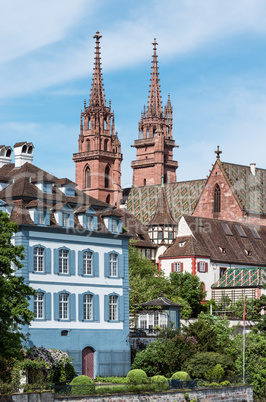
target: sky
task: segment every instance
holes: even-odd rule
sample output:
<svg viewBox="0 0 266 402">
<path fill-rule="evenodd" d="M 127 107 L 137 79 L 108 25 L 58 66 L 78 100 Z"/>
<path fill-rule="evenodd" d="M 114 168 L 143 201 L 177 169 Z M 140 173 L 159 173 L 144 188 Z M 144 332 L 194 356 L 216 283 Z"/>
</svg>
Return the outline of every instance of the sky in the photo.
<svg viewBox="0 0 266 402">
<path fill-rule="evenodd" d="M 222 161 L 246 165 L 256 163 L 257 167 L 265 168 L 266 122 L 266 0 L 128 0 L 38 0 L 0 0 L 0 144 L 13 146 L 17 142 L 26 141 L 34 143 L 34 164 L 60 178 L 65 177 L 75 181 L 75 167 L 71 157 L 78 149 L 80 114 L 84 99 L 89 100 L 92 79 L 94 56 L 94 36 L 97 29 L 101 34 L 102 70 L 106 101 L 111 99 L 115 117 L 116 129 L 121 142 L 124 159 L 122 166 L 122 186 L 127 187 L 132 185 L 131 161 L 136 158 L 136 149 L 131 147 L 138 135 L 138 124 L 143 106 L 147 104 L 153 47 L 152 43 L 155 37 L 158 43 L 158 55 L 162 100 L 164 106 L 169 92 L 174 111 L 174 122 L 173 136 L 179 148 L 174 150 L 174 159 L 178 160 L 177 181 L 206 178 L 215 160 L 214 150 L 220 145 Z"/>
</svg>

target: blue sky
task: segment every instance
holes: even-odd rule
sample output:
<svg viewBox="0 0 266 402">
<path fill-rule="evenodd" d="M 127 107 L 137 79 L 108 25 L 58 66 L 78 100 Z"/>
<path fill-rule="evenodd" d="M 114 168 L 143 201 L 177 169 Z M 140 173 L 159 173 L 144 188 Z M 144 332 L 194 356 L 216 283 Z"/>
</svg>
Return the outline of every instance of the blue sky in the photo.
<svg viewBox="0 0 266 402">
<path fill-rule="evenodd" d="M 174 139 L 180 147 L 175 150 L 175 159 L 179 161 L 177 181 L 205 178 L 215 160 L 214 150 L 219 143 L 222 152 L 221 160 L 248 165 L 252 162 L 265 169 L 266 122 L 266 0 L 158 0 L 132 1 L 118 0 L 110 2 L 105 0 L 0 0 L 0 123 L 1 143 L 12 146 L 19 141 L 32 141 L 35 147 L 33 163 L 59 177 L 75 178 L 75 169 L 71 154 L 77 151 L 80 113 L 84 98 L 89 99 L 93 69 L 94 45 L 93 36 L 98 29 L 101 33 L 102 65 L 106 100 L 111 99 L 115 115 L 116 128 L 121 142 L 124 159 L 122 166 L 122 186 L 130 186 L 132 181 L 131 160 L 135 160 L 135 149 L 131 147 L 138 134 L 138 123 L 143 105 L 147 103 L 148 97 L 153 37 L 157 38 L 159 67 L 163 105 L 170 92 L 174 113 Z"/>
</svg>

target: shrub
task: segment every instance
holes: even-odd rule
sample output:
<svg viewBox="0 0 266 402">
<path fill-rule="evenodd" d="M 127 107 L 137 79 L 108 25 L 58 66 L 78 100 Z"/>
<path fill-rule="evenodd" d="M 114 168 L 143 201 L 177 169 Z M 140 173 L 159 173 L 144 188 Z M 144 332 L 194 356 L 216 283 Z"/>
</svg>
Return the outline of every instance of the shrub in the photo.
<svg viewBox="0 0 266 402">
<path fill-rule="evenodd" d="M 144 384 L 148 382 L 148 378 L 146 372 L 140 369 L 134 369 L 130 371 L 129 372 L 127 375 L 127 383 L 136 385 L 137 384 Z"/>
<path fill-rule="evenodd" d="M 125 384 L 127 382 L 126 377 L 106 377 L 96 376 L 96 378 L 97 382 L 106 383 L 106 382 L 120 384 Z"/>
<path fill-rule="evenodd" d="M 210 370 L 206 373 L 204 375 L 206 379 L 217 379 L 217 380 L 221 379 L 224 375 L 224 371 L 223 367 L 219 364 L 217 364 Z"/>
<path fill-rule="evenodd" d="M 141 369 L 145 371 L 149 377 L 156 375 L 164 374 L 164 375 L 168 373 L 168 366 L 166 362 L 165 355 L 165 345 L 162 341 L 158 339 L 151 343 L 143 350 L 137 353 L 133 363 L 131 367 L 133 369 Z"/>
<path fill-rule="evenodd" d="M 229 386 L 230 385 L 230 381 L 226 380 L 222 382 L 221 381 L 220 386 Z"/>
<path fill-rule="evenodd" d="M 84 375 L 82 375 L 73 379 L 70 384 L 71 386 L 71 394 L 74 395 L 87 395 L 94 394 L 95 392 L 95 385 L 94 381 L 90 378 Z"/>
<path fill-rule="evenodd" d="M 188 359 L 186 361 L 181 368 L 185 371 L 188 372 L 191 377 L 194 378 L 204 379 L 204 374 L 215 367 L 219 363 L 224 370 L 226 377 L 231 376 L 234 369 L 234 364 L 231 358 L 228 356 L 213 352 L 199 352 L 194 355 Z"/>
<path fill-rule="evenodd" d="M 209 387 L 218 388 L 220 387 L 220 384 L 215 382 L 213 382 L 209 384 Z"/>
<path fill-rule="evenodd" d="M 158 375 L 151 377 L 151 381 L 157 385 L 156 389 L 157 388 L 159 390 L 164 390 L 169 389 L 169 385 L 167 380 L 166 377 L 165 377 L 161 375 Z"/>
<path fill-rule="evenodd" d="M 188 373 L 181 371 L 179 372 L 177 372 L 172 375 L 171 379 L 181 380 L 182 381 L 186 381 L 190 380 L 190 377 Z"/>
</svg>

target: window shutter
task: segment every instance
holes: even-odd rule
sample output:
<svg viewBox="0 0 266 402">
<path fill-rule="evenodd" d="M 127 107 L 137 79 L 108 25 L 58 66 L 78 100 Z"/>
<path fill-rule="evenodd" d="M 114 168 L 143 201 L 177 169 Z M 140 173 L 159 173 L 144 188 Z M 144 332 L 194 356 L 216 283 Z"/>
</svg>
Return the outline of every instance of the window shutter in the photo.
<svg viewBox="0 0 266 402">
<path fill-rule="evenodd" d="M 98 229 L 98 220 L 97 216 L 94 216 L 93 219 L 93 229 L 96 230 Z"/>
<path fill-rule="evenodd" d="M 59 249 L 54 249 L 54 274 L 59 274 Z"/>
<path fill-rule="evenodd" d="M 99 254 L 98 252 L 94 252 L 93 255 L 93 274 L 95 277 L 99 277 Z"/>
<path fill-rule="evenodd" d="M 76 296 L 75 294 L 71 294 L 70 297 L 70 320 L 75 321 L 76 319 Z"/>
<path fill-rule="evenodd" d="M 51 211 L 47 210 L 45 212 L 45 225 L 48 226 L 50 225 L 50 212 Z"/>
<path fill-rule="evenodd" d="M 124 278 L 124 273 L 123 258 L 123 254 L 119 254 L 118 257 L 118 274 L 119 278 Z"/>
<path fill-rule="evenodd" d="M 174 272 L 174 263 L 171 263 L 171 272 Z"/>
<path fill-rule="evenodd" d="M 83 321 L 83 294 L 79 294 L 78 297 L 78 317 L 79 321 Z"/>
<path fill-rule="evenodd" d="M 110 276 L 109 267 L 109 255 L 110 254 L 106 253 L 104 255 L 104 275 L 105 277 L 109 277 Z"/>
<path fill-rule="evenodd" d="M 78 275 L 82 276 L 83 274 L 83 251 L 78 251 Z"/>
<path fill-rule="evenodd" d="M 209 263 L 205 262 L 205 272 L 208 272 L 208 264 Z"/>
<path fill-rule="evenodd" d="M 94 321 L 100 321 L 99 312 L 99 295 L 94 295 L 93 298 L 93 317 Z"/>
<path fill-rule="evenodd" d="M 109 321 L 109 297 L 110 296 L 106 295 L 104 297 L 104 319 L 105 321 Z"/>
<path fill-rule="evenodd" d="M 50 248 L 46 248 L 45 251 L 45 273 L 50 274 L 51 272 L 51 250 Z"/>
<path fill-rule="evenodd" d="M 200 262 L 197 263 L 197 269 L 199 273 L 200 271 Z"/>
<path fill-rule="evenodd" d="M 29 302 L 29 307 L 28 307 L 33 313 L 34 311 L 34 296 L 30 296 L 30 298 L 28 302 Z"/>
<path fill-rule="evenodd" d="M 30 272 L 34 272 L 34 251 L 33 253 L 34 247 L 28 247 L 28 271 Z"/>
<path fill-rule="evenodd" d="M 51 293 L 49 292 L 45 294 L 45 319 L 47 320 L 51 320 Z"/>
<path fill-rule="evenodd" d="M 111 233 L 112 231 L 112 218 L 108 218 L 108 229 Z"/>
<path fill-rule="evenodd" d="M 119 220 L 118 227 L 119 234 L 120 232 L 121 234 L 123 229 L 122 224 L 122 220 Z"/>
<path fill-rule="evenodd" d="M 34 215 L 33 213 L 34 217 L 34 224 L 38 224 L 38 213 L 37 209 L 34 209 Z"/>
<path fill-rule="evenodd" d="M 70 250 L 69 253 L 69 271 L 70 275 L 75 275 L 75 250 Z"/>
<path fill-rule="evenodd" d="M 62 226 L 63 222 L 62 216 L 62 212 L 60 211 L 58 211 L 58 225 L 61 226 Z"/>
<path fill-rule="evenodd" d="M 119 315 L 118 319 L 119 317 L 119 321 L 124 321 L 124 296 L 119 296 L 118 301 Z"/>
<path fill-rule="evenodd" d="M 180 265 L 180 272 L 183 272 L 183 262 L 181 262 Z"/>
<path fill-rule="evenodd" d="M 59 295 L 58 293 L 54 293 L 54 320 L 59 320 Z"/>
<path fill-rule="evenodd" d="M 70 214 L 69 221 L 69 225 L 72 229 L 74 226 L 74 214 L 72 214 L 74 213 Z"/>
</svg>

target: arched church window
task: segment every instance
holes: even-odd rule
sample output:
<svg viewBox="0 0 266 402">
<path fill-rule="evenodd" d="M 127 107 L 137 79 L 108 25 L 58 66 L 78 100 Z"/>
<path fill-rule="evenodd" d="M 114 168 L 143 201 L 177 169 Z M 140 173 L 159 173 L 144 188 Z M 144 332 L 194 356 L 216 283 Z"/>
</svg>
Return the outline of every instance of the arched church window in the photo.
<svg viewBox="0 0 266 402">
<path fill-rule="evenodd" d="M 106 130 L 107 124 L 107 122 L 105 118 L 104 120 L 104 130 Z"/>
<path fill-rule="evenodd" d="M 91 186 L 91 175 L 89 166 L 88 165 L 85 171 L 85 186 L 86 188 L 90 188 Z"/>
<path fill-rule="evenodd" d="M 149 129 L 147 129 L 146 133 L 146 137 L 149 138 Z"/>
<path fill-rule="evenodd" d="M 89 118 L 88 120 L 88 130 L 90 130 L 91 126 L 91 122 Z"/>
<path fill-rule="evenodd" d="M 106 138 L 104 141 L 104 151 L 107 151 L 108 145 L 108 141 Z"/>
<path fill-rule="evenodd" d="M 105 188 L 109 188 L 110 182 L 110 176 L 109 178 L 110 173 L 110 169 L 108 165 L 107 165 L 105 169 Z"/>
<path fill-rule="evenodd" d="M 214 191 L 214 212 L 220 212 L 221 210 L 221 193 L 219 185 L 216 183 Z"/>
</svg>

